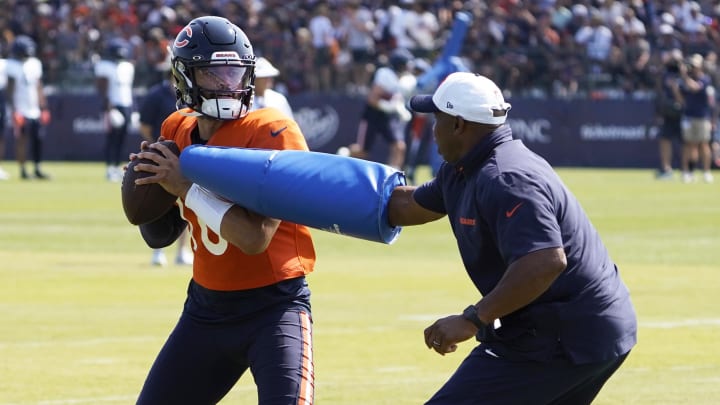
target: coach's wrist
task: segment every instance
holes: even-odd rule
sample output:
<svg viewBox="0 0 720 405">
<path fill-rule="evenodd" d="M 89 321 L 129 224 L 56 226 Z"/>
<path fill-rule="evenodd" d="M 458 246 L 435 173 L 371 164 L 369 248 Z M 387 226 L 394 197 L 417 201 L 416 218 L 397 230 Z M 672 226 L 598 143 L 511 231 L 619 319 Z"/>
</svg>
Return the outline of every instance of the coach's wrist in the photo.
<svg viewBox="0 0 720 405">
<path fill-rule="evenodd" d="M 487 324 L 480 319 L 477 314 L 477 309 L 474 305 L 470 305 L 463 311 L 462 316 L 464 319 L 472 323 L 479 331 L 487 327 Z"/>
</svg>

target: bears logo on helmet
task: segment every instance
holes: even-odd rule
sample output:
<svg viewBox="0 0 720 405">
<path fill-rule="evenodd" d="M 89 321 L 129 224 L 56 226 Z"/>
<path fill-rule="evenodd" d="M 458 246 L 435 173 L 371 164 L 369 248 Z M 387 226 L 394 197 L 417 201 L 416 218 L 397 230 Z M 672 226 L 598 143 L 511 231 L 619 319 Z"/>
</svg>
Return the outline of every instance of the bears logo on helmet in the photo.
<svg viewBox="0 0 720 405">
<path fill-rule="evenodd" d="M 190 43 L 189 38 L 192 38 L 192 34 L 193 34 L 192 30 L 189 26 L 185 26 L 181 31 L 176 38 L 174 45 L 177 48 L 181 48 L 186 46 Z"/>
</svg>

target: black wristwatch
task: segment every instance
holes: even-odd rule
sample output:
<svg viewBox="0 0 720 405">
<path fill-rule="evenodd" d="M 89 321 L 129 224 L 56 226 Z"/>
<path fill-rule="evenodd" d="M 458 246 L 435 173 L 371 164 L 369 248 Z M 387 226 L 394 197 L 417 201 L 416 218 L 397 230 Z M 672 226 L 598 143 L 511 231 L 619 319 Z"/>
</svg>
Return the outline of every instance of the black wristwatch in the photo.
<svg viewBox="0 0 720 405">
<path fill-rule="evenodd" d="M 475 305 L 470 305 L 462 312 L 462 317 L 467 320 L 474 324 L 480 331 L 484 330 L 487 326 L 487 325 L 479 319 Z"/>
</svg>

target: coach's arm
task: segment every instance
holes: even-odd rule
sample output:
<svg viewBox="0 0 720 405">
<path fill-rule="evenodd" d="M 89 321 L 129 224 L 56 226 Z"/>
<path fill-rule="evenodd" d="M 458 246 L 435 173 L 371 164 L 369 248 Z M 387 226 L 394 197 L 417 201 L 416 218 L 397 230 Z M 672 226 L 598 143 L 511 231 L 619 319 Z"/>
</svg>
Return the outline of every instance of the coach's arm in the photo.
<svg viewBox="0 0 720 405">
<path fill-rule="evenodd" d="M 425 209 L 416 202 L 413 196 L 413 192 L 418 187 L 414 186 L 399 186 L 394 189 L 388 202 L 388 215 L 390 226 L 403 226 L 418 225 L 437 220 L 446 216 L 444 214 Z"/>
</svg>

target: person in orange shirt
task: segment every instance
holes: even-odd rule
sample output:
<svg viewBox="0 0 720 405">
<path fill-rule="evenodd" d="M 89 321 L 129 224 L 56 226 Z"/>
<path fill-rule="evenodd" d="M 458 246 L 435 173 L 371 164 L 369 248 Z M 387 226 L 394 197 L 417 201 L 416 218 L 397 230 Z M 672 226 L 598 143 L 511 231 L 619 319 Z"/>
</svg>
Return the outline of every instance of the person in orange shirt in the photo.
<svg viewBox="0 0 720 405">
<path fill-rule="evenodd" d="M 249 368 L 257 386 L 259 404 L 313 404 L 314 382 L 310 296 L 306 275 L 314 269 L 315 251 L 309 228 L 301 225 L 263 216 L 225 200 L 184 177 L 179 166 L 179 159 L 162 144 L 142 141 L 140 153 L 130 155 L 130 159 L 147 158 L 158 164 L 137 164 L 136 169 L 154 173 L 136 184 L 158 183 L 179 198 L 175 207 L 162 218 L 140 227 L 141 235 L 151 248 L 161 248 L 170 245 L 189 225 L 194 253 L 193 273 L 182 315 L 153 364 L 138 399 L 137 404 L 178 403 L 218 403 Z M 179 103 L 188 106 L 171 114 L 163 123 L 159 140 L 172 140 L 182 149 L 197 144 L 241 148 L 309 150 L 297 122 L 274 109 L 251 111 L 255 64 L 253 49 L 245 33 L 225 18 L 206 16 L 194 19 L 182 29 L 171 45 L 171 64 Z M 158 149 L 164 157 L 147 151 L 151 147 Z"/>
</svg>

